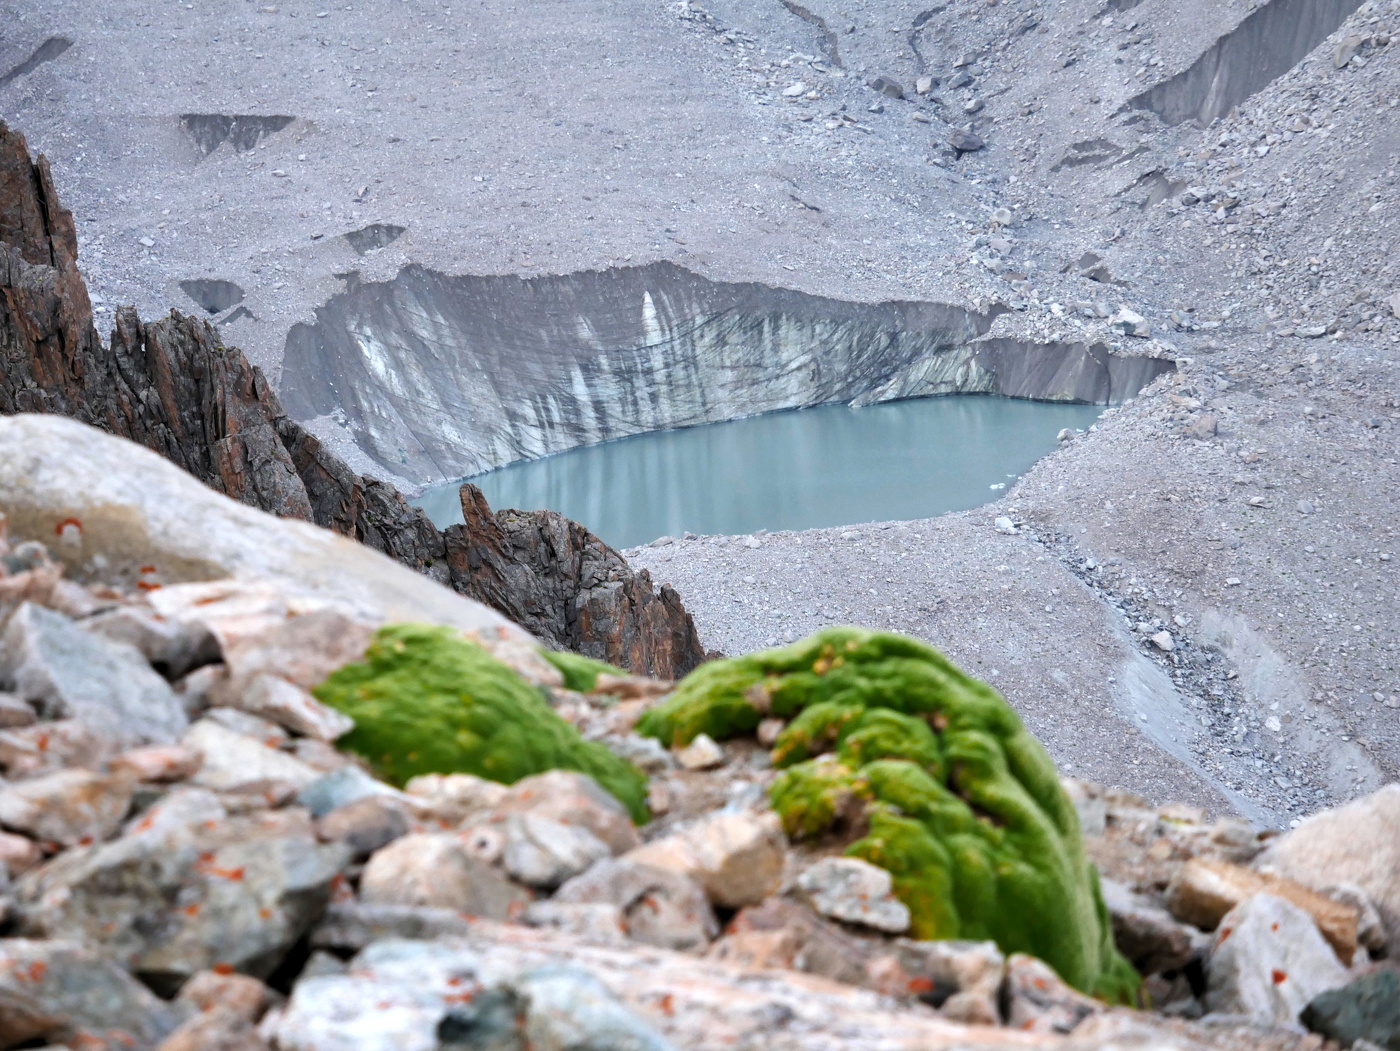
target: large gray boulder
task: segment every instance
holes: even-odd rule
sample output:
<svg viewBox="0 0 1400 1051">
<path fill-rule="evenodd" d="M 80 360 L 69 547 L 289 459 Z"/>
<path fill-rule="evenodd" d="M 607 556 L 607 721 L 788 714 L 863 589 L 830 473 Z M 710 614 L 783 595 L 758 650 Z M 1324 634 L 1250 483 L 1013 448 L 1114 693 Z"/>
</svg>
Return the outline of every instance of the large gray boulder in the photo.
<svg viewBox="0 0 1400 1051">
<path fill-rule="evenodd" d="M 69 850 L 27 874 L 15 885 L 24 933 L 99 946 L 158 990 L 172 992 L 194 973 L 221 964 L 261 978 L 269 975 L 298 940 L 318 921 L 330 899 L 332 882 L 348 863 L 349 853 L 342 845 L 317 843 L 308 816 L 291 810 L 220 820 L 216 801 L 197 790 L 166 802 L 110 844 Z"/>
<path fill-rule="evenodd" d="M 102 737 L 125 746 L 176 741 L 186 726 L 186 716 L 177 696 L 135 647 L 83 630 L 62 614 L 27 602 L 12 615 L 0 643 L 0 681 L 38 707 L 42 719 L 77 718 Z"/>
<path fill-rule="evenodd" d="M 34 1046 L 37 1041 L 110 1051 L 128 1051 L 133 1047 L 154 1047 L 190 1013 L 185 1006 L 164 1003 L 95 946 L 82 946 L 72 942 L 7 938 L 0 941 L 0 1047 Z"/>
</svg>

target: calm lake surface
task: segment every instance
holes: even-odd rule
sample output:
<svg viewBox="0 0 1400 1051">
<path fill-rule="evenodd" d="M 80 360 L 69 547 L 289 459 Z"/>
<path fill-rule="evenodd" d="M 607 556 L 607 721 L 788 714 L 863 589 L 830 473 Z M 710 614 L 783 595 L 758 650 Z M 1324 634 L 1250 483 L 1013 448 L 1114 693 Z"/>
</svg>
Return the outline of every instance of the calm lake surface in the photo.
<svg viewBox="0 0 1400 1051">
<path fill-rule="evenodd" d="M 1035 402 L 991 396 L 952 396 L 897 402 L 859 408 L 831 405 L 630 437 L 507 466 L 469 479 L 482 489 L 493 508 L 554 509 L 583 524 L 616 548 L 635 546 L 665 535 L 747 533 L 759 529 L 799 529 L 928 517 L 989 502 L 1056 444 L 1061 428 L 1086 429 L 1103 412 L 1103 407 Z M 430 488 L 416 501 L 439 527 L 462 522 L 455 483 Z"/>
</svg>

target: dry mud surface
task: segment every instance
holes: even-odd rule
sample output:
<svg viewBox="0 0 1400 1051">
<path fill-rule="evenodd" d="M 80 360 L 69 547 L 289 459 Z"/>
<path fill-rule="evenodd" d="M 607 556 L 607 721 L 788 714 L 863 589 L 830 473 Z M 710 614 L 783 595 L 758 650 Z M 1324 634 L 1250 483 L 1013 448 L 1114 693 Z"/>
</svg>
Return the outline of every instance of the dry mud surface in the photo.
<svg viewBox="0 0 1400 1051">
<path fill-rule="evenodd" d="M 800 15 L 779 0 L 536 0 L 179 3 L 0 0 L 0 113 L 49 156 L 79 223 L 83 262 L 100 305 L 204 311 L 276 378 L 288 330 L 357 281 L 386 281 L 411 262 L 447 274 L 554 274 L 667 260 L 716 281 L 753 281 L 851 301 L 932 300 L 982 312 L 1003 305 L 990 336 L 1092 342 L 1176 359 L 1181 367 L 1040 464 L 995 506 L 932 521 L 744 538 L 700 538 L 634 552 L 637 561 L 681 589 L 709 645 L 735 653 L 843 620 L 892 627 L 928 638 L 995 682 L 1073 772 L 1161 799 L 1190 798 L 1276 824 L 1400 777 L 1400 604 L 1396 604 L 1400 316 L 1400 3 L 1246 2 L 1051 0 L 811 0 Z M 353 431 L 329 412 L 315 424 L 362 471 Z M 1123 307 L 1145 319 L 1140 339 L 1109 323 Z M 959 132 L 977 134 L 986 148 L 962 154 L 947 144 Z M 905 99 L 873 90 L 876 75 L 900 82 Z"/>
</svg>

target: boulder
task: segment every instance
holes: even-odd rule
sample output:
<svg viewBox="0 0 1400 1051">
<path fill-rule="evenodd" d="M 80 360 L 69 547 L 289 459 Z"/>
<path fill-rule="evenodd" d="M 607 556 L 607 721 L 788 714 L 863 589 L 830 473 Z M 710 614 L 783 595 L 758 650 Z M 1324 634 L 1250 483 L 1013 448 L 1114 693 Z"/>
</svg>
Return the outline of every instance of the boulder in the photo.
<svg viewBox="0 0 1400 1051">
<path fill-rule="evenodd" d="M 1007 961 L 1003 999 L 1006 1005 L 1006 1024 L 1018 1031 L 1051 1034 L 1070 1034 L 1085 1020 L 1103 1012 L 1105 1005 L 1071 988 L 1045 961 L 1023 954 L 1012 954 Z"/>
<path fill-rule="evenodd" d="M 612 855 L 609 846 L 585 828 L 572 826 L 528 812 L 523 814 L 508 814 L 503 824 L 504 844 L 501 862 L 511 877 L 529 886 L 545 889 L 554 889 L 567 880 L 583 872 L 596 862 Z"/>
<path fill-rule="evenodd" d="M 1354 1046 L 1359 1040 L 1389 1051 L 1400 1051 L 1400 972 L 1388 965 L 1363 975 L 1344 986 L 1321 993 L 1310 1001 L 1301 1013 L 1300 1021 L 1311 1031 L 1336 1041 L 1344 1048 Z"/>
<path fill-rule="evenodd" d="M 316 824 L 318 837 L 324 841 L 340 842 L 346 845 L 355 859 L 362 860 L 388 844 L 408 834 L 412 827 L 405 806 L 392 797 L 383 795 L 369 795 L 337 808 L 322 816 Z"/>
<path fill-rule="evenodd" d="M 798 877 L 797 884 L 817 912 L 830 918 L 891 933 L 902 933 L 910 928 L 910 912 L 907 906 L 894 897 L 890 872 L 857 858 L 829 857 L 821 859 L 809 867 Z"/>
<path fill-rule="evenodd" d="M 507 794 L 507 786 L 471 774 L 455 773 L 451 774 L 427 774 L 412 778 L 405 786 L 404 791 L 429 809 L 440 819 L 458 823 L 475 813 L 496 807 Z"/>
<path fill-rule="evenodd" d="M 610 858 L 599 862 L 587 871 L 563 884 L 552 899 L 558 903 L 611 904 L 622 910 L 628 934 L 632 939 L 663 948 L 686 950 L 702 949 L 718 934 L 718 925 L 702 888 L 694 880 L 674 872 L 656 868 L 623 858 Z"/>
<path fill-rule="evenodd" d="M 332 884 L 349 859 L 344 846 L 317 844 L 304 817 L 286 813 L 223 819 L 209 817 L 211 800 L 190 791 L 179 802 L 165 801 L 163 813 L 145 815 L 126 836 L 106 845 L 70 850 L 24 876 L 15 886 L 25 932 L 102 946 L 155 989 L 173 992 L 192 974 L 218 966 L 262 977 L 272 973 L 290 948 L 316 923 L 330 898 Z"/>
<path fill-rule="evenodd" d="M 198 772 L 203 761 L 203 754 L 183 745 L 164 745 L 141 748 L 122 753 L 111 760 L 108 765 L 109 772 L 127 774 L 137 781 L 147 783 L 161 783 L 185 780 Z"/>
<path fill-rule="evenodd" d="M 275 782 L 290 784 L 296 790 L 303 789 L 323 776 L 320 772 L 291 756 L 254 739 L 228 729 L 209 719 L 203 719 L 188 729 L 181 743 L 202 756 L 201 768 L 192 780 L 199 785 L 219 791 L 236 792 Z"/>
<path fill-rule="evenodd" d="M 1205 858 L 1193 858 L 1178 869 L 1167 888 L 1166 905 L 1174 917 L 1205 930 L 1213 930 L 1229 911 L 1253 895 L 1266 893 L 1288 901 L 1307 912 L 1344 963 L 1350 964 L 1357 947 L 1359 911 L 1355 906 L 1331 899 L 1296 882 L 1276 875 L 1262 873 L 1228 862 Z"/>
<path fill-rule="evenodd" d="M 583 969 L 566 965 L 550 965 L 531 970 L 511 981 L 507 987 L 515 993 L 523 1008 L 522 1051 L 569 1051 L 581 1048 L 615 1051 L 677 1051 L 676 1047 L 628 1008 L 593 976 Z M 439 1029 L 439 1037 L 450 1036 L 454 1014 L 450 1014 Z"/>
<path fill-rule="evenodd" d="M 43 719 L 78 718 L 102 738 L 124 745 L 174 742 L 188 723 L 182 706 L 169 686 L 134 647 L 84 631 L 64 615 L 27 602 L 11 616 L 0 646 L 0 682 L 11 684 L 19 695 L 36 705 Z"/>
<path fill-rule="evenodd" d="M 0 762 L 9 778 L 15 780 L 33 777 L 69 767 L 101 768 L 119 749 L 119 743 L 103 738 L 78 719 L 63 719 L 0 732 Z"/>
<path fill-rule="evenodd" d="M 97 1051 L 128 1051 L 133 1047 L 152 1047 L 174 1030 L 188 1013 L 179 1006 L 164 1003 L 97 948 L 64 941 L 7 938 L 0 941 L 0 1047 L 35 1046 L 41 1039 Z"/>
<path fill-rule="evenodd" d="M 357 766 L 352 764 L 342 766 L 323 774 L 315 781 L 300 790 L 297 796 L 298 804 L 307 808 L 316 818 L 325 815 L 336 809 L 372 796 L 383 796 L 399 802 L 406 808 L 413 808 L 415 801 L 383 782 L 376 780 Z"/>
<path fill-rule="evenodd" d="M 574 935 L 592 944 L 625 946 L 628 940 L 625 913 L 616 905 L 600 903 L 584 904 L 544 900 L 531 903 L 521 916 L 521 921 L 530 926 Z"/>
<path fill-rule="evenodd" d="M 823 919 L 806 904 L 783 897 L 772 897 L 760 904 L 740 910 L 727 927 L 724 936 L 711 947 L 709 955 L 744 966 L 767 968 L 778 967 L 799 970 L 851 985 L 871 985 L 868 966 L 883 944 L 854 935 L 849 929 Z M 904 995 L 910 992 L 907 985 L 898 987 L 882 979 L 875 986 L 890 995 Z"/>
<path fill-rule="evenodd" d="M 221 1007 L 215 1007 L 193 1017 L 160 1043 L 156 1051 L 268 1051 L 268 1046 L 254 1024 L 234 1011 Z"/>
<path fill-rule="evenodd" d="M 276 995 L 262 982 L 248 975 L 210 971 L 202 971 L 193 975 L 180 989 L 177 1000 L 191 1005 L 200 1012 L 223 1008 L 248 1021 L 255 1022 L 260 1019 Z"/>
<path fill-rule="evenodd" d="M 179 679 L 193 668 L 217 661 L 221 655 L 217 641 L 202 625 L 181 620 L 165 618 L 149 609 L 132 605 L 121 605 L 98 613 L 81 621 L 82 628 L 113 641 L 133 647 L 168 679 Z"/>
<path fill-rule="evenodd" d="M 364 903 L 440 907 L 475 916 L 504 919 L 517 915 L 529 900 L 529 895 L 497 873 L 493 868 L 470 854 L 459 837 L 446 833 L 419 833 L 397 839 L 371 856 L 361 876 L 360 893 Z"/>
<path fill-rule="evenodd" d="M 777 816 L 722 812 L 709 815 L 678 833 L 651 841 L 629 852 L 626 857 L 641 863 L 682 873 L 698 881 L 713 904 L 729 908 L 755 905 L 777 892 L 782 881 L 785 858 L 785 842 Z"/>
<path fill-rule="evenodd" d="M 1230 911 L 1221 921 L 1212 945 L 1205 1002 L 1211 1012 L 1246 1016 L 1260 1025 L 1295 1025 L 1303 1008 L 1319 994 L 1346 984 L 1349 975 L 1307 911 L 1284 899 L 1265 892 L 1252 896 Z"/>
<path fill-rule="evenodd" d="M 135 781 L 126 774 L 102 775 L 79 769 L 58 771 L 0 789 L 0 824 L 43 841 L 51 841 L 65 846 L 103 841 L 118 829 L 130 805 Z"/>
<path fill-rule="evenodd" d="M 276 675 L 258 673 L 250 678 L 241 690 L 228 689 L 219 695 L 230 706 L 272 721 L 292 732 L 330 743 L 353 729 L 354 723 L 350 718 L 320 703 L 304 689 Z"/>
<path fill-rule="evenodd" d="M 1400 784 L 1391 784 L 1364 798 L 1303 820 L 1300 825 L 1272 843 L 1256 861 L 1256 867 L 1319 889 L 1342 883 L 1354 884 L 1370 896 L 1386 928 L 1388 956 L 1400 959 L 1400 881 L 1394 877 L 1400 870 Z"/>
<path fill-rule="evenodd" d="M 1125 885 L 1114 880 L 1103 879 L 1100 884 L 1112 924 L 1117 947 L 1143 975 L 1179 970 L 1191 959 L 1193 952 L 1192 932 L 1175 920 L 1170 913 L 1133 892 Z"/>
<path fill-rule="evenodd" d="M 624 853 L 640 844 L 640 837 L 624 806 L 595 780 L 586 774 L 568 770 L 552 770 L 519 780 L 509 789 L 495 807 L 501 813 L 527 813 L 584 828 L 604 842 L 614 854 Z"/>
</svg>

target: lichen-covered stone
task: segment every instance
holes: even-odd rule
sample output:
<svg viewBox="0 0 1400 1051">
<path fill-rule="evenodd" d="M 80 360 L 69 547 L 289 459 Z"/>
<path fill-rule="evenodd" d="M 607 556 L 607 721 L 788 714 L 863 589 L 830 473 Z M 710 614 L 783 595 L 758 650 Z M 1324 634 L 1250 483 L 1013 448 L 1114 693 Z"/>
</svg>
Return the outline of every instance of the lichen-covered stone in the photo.
<svg viewBox="0 0 1400 1051">
<path fill-rule="evenodd" d="M 575 729 L 552 710 L 541 693 L 500 661 L 450 628 L 407 624 L 380 628 L 362 660 L 339 669 L 314 691 L 318 700 L 352 717 L 356 725 L 338 744 L 363 756 L 383 779 L 398 786 L 422 774 L 464 772 L 506 784 L 555 768 L 588 773 L 623 803 L 636 821 L 646 821 L 646 779 L 640 772 L 599 744 L 584 741 Z"/>
<path fill-rule="evenodd" d="M 1085 856 L 1076 811 L 1059 784 L 1053 762 L 1005 701 L 990 687 L 965 675 L 934 649 L 912 638 L 848 627 L 829 629 L 791 646 L 704 665 L 678 684 L 671 698 L 643 716 L 637 731 L 678 746 L 702 732 L 719 739 L 751 731 L 766 717 L 790 720 L 772 748 L 775 765 L 788 767 L 772 787 L 770 799 L 793 838 L 843 831 L 860 835 L 846 852 L 890 871 L 897 896 L 910 910 L 916 938 L 994 940 L 1006 953 L 1025 952 L 1042 958 L 1078 989 L 1125 1002 L 1134 997 L 1140 978 L 1116 949 L 1096 872 Z"/>
</svg>

